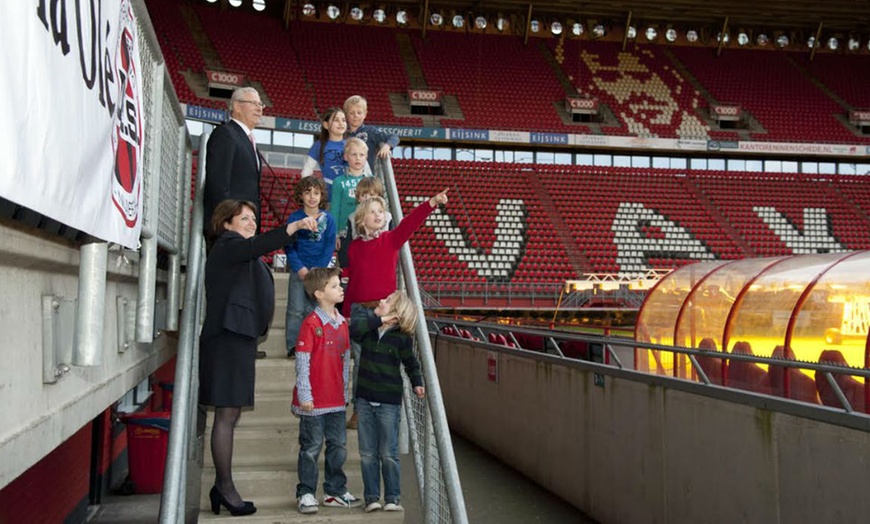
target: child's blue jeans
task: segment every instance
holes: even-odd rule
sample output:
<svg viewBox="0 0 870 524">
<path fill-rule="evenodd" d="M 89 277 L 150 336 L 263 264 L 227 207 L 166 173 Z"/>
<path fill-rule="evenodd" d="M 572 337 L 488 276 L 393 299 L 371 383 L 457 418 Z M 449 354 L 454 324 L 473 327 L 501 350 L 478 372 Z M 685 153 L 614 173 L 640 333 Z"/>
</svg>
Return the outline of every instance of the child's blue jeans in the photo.
<svg viewBox="0 0 870 524">
<path fill-rule="evenodd" d="M 384 503 L 400 503 L 400 465 L 398 451 L 398 431 L 401 405 L 380 403 L 373 403 L 357 397 L 355 407 L 358 417 L 358 438 L 364 487 L 364 497 L 366 505 L 380 500 L 380 483 L 382 474 L 384 485 Z"/>
<path fill-rule="evenodd" d="M 295 347 L 298 337 L 302 322 L 307 315 L 314 311 L 315 305 L 305 292 L 303 282 L 296 272 L 291 271 L 289 274 L 288 291 L 288 301 L 285 320 L 286 349 L 289 355 L 290 350 Z"/>
<path fill-rule="evenodd" d="M 300 416 L 299 442 L 300 448 L 297 465 L 299 481 L 296 490 L 297 499 L 305 494 L 316 495 L 318 479 L 318 459 L 325 440 L 326 445 L 325 458 L 325 479 L 323 485 L 324 495 L 344 495 L 347 490 L 346 486 L 347 478 L 343 468 L 346 458 L 346 415 L 344 411 L 314 416 Z"/>
</svg>

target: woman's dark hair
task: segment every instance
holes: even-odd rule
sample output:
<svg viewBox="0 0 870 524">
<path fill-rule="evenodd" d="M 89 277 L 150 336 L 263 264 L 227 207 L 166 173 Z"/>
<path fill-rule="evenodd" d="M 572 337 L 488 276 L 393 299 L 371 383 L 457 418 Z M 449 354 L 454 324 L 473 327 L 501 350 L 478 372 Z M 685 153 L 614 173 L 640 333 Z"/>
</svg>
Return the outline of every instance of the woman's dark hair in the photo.
<svg viewBox="0 0 870 524">
<path fill-rule="evenodd" d="M 321 199 L 318 206 L 320 209 L 327 210 L 330 204 L 326 185 L 320 176 L 311 175 L 300 179 L 296 184 L 293 192 L 294 200 L 300 209 L 304 208 L 303 196 L 306 191 L 315 188 L 319 190 L 321 194 Z"/>
<path fill-rule="evenodd" d="M 210 226 L 212 235 L 214 237 L 220 236 L 225 229 L 225 224 L 232 221 L 233 218 L 241 213 L 244 208 L 249 208 L 256 216 L 257 208 L 251 201 L 227 199 L 218 204 L 213 213 Z"/>
<path fill-rule="evenodd" d="M 321 170 L 323 169 L 324 155 L 326 146 L 329 139 L 329 132 L 328 127 L 337 112 L 344 114 L 343 108 L 335 107 L 329 107 L 324 113 L 321 122 L 327 124 L 327 128 L 322 128 L 318 139 L 320 144 L 320 148 L 318 162 L 320 164 Z"/>
</svg>

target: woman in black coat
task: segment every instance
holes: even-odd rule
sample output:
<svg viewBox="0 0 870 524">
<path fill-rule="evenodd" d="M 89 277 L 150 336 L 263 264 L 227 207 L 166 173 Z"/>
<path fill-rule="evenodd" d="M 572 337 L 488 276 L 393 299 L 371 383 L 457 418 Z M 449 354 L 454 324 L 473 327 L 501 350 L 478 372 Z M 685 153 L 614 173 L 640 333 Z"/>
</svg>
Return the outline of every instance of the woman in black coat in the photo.
<svg viewBox="0 0 870 524">
<path fill-rule="evenodd" d="M 266 333 L 273 314 L 274 304 L 274 286 L 271 272 L 260 257 L 289 243 L 293 234 L 300 229 L 317 230 L 316 219 L 308 217 L 256 236 L 256 208 L 253 203 L 239 200 L 225 200 L 216 207 L 212 217 L 211 228 L 217 238 L 208 255 L 205 269 L 206 317 L 200 337 L 199 381 L 199 403 L 216 407 L 211 439 L 211 448 L 216 471 L 215 484 L 210 493 L 211 509 L 218 514 L 222 504 L 234 515 L 253 514 L 257 509 L 251 502 L 242 500 L 234 485 L 231 469 L 234 429 L 239 419 L 242 407 L 254 405 L 255 357 L 258 337 Z"/>
</svg>

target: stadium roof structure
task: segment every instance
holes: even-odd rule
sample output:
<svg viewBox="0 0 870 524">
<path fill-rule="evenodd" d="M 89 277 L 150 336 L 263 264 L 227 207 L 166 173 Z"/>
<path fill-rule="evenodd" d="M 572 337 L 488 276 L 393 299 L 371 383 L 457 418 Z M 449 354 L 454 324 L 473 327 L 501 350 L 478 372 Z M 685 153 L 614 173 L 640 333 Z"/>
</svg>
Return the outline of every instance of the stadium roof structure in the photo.
<svg viewBox="0 0 870 524">
<path fill-rule="evenodd" d="M 423 9 L 455 11 L 459 15 L 488 16 L 518 14 L 525 16 L 531 7 L 532 12 L 541 16 L 550 15 L 588 19 L 607 20 L 615 24 L 623 23 L 631 12 L 631 19 L 640 23 L 663 24 L 699 24 L 721 26 L 727 16 L 730 27 L 741 26 L 772 31 L 814 30 L 822 23 L 826 31 L 841 31 L 845 33 L 870 33 L 870 0 L 769 0 L 761 2 L 752 0 L 664 0 L 660 1 L 638 0 L 542 0 L 538 1 L 502 0 L 471 1 L 467 0 L 393 0 L 389 2 L 361 2 L 351 4 L 366 8 L 403 6 L 412 12 L 422 14 Z M 266 0 L 267 10 L 277 16 L 290 11 L 300 9 L 307 0 Z M 334 3 L 322 0 L 310 0 L 314 5 Z M 334 4 L 342 8 L 352 5 L 335 0 Z"/>
</svg>

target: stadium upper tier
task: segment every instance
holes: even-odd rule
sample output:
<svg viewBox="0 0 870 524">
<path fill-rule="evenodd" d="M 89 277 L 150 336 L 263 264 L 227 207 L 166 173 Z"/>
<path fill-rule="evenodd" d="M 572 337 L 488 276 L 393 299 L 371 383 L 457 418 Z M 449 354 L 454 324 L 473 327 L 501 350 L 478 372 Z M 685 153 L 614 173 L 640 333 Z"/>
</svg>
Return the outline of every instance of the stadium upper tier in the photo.
<svg viewBox="0 0 870 524">
<path fill-rule="evenodd" d="M 562 38 L 531 38 L 526 46 L 521 37 L 429 31 L 425 39 L 415 30 L 295 21 L 286 30 L 279 19 L 202 4 L 177 3 L 170 0 L 148 0 L 149 9 L 175 87 L 182 102 L 225 109 L 225 100 L 209 98 L 203 68 L 224 69 L 243 72 L 267 102 L 266 114 L 309 120 L 353 94 L 363 94 L 369 101 L 368 123 L 451 128 L 540 131 L 670 138 L 697 138 L 797 142 L 870 143 L 846 122 L 849 109 L 870 108 L 870 59 L 865 55 L 831 55 L 820 53 L 809 63 L 807 53 L 728 49 L 718 58 L 712 48 L 630 44 L 624 52 L 618 43 Z M 447 115 L 435 118 L 410 115 L 407 103 L 408 88 L 443 89 Z M 600 123 L 572 123 L 563 108 L 565 97 L 579 91 L 601 101 Z M 740 104 L 749 120 L 746 128 L 723 130 L 709 118 L 709 106 L 722 103 Z"/>
</svg>

